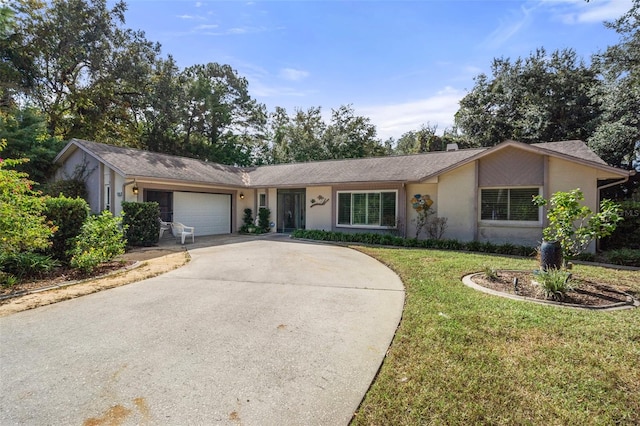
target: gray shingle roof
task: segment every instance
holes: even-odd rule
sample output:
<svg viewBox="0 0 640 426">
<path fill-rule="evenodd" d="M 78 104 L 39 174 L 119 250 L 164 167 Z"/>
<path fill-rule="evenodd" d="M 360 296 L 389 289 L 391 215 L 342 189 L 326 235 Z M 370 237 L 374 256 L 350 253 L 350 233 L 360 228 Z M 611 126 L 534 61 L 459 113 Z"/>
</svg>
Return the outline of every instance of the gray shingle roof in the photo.
<svg viewBox="0 0 640 426">
<path fill-rule="evenodd" d="M 142 177 L 203 183 L 239 187 L 281 187 L 321 185 L 343 183 L 406 182 L 419 182 L 474 159 L 509 145 L 515 145 L 527 149 L 570 157 L 612 169 L 582 142 L 577 140 L 534 144 L 528 145 L 513 141 L 509 141 L 491 148 L 479 148 L 399 156 L 294 163 L 245 168 L 230 166 L 187 158 L 75 139 L 71 141 L 84 149 L 128 178 Z"/>
<path fill-rule="evenodd" d="M 488 148 L 479 148 L 445 152 L 436 152 L 412 155 L 323 161 L 264 166 L 253 169 L 250 173 L 251 186 L 275 186 L 316 185 L 340 183 L 381 182 L 416 182 L 472 157 Z"/>
<path fill-rule="evenodd" d="M 587 145 L 583 141 L 577 140 L 569 140 L 571 141 L 548 142 L 531 144 L 535 147 L 554 152 L 567 155 L 599 164 L 606 165 L 606 162 L 589 149 Z"/>
<path fill-rule="evenodd" d="M 235 167 L 188 158 L 123 147 L 109 145 L 77 139 L 72 139 L 76 144 L 84 148 L 104 162 L 128 177 L 144 177 L 162 179 L 221 184 L 231 186 L 244 186 L 243 175 L 243 169 Z"/>
</svg>

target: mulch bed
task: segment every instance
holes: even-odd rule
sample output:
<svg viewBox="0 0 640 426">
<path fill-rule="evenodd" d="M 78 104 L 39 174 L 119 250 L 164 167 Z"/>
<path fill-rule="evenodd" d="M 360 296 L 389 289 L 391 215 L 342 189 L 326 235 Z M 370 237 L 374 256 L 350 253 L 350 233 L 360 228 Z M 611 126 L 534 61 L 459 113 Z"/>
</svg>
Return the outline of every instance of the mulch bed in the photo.
<svg viewBox="0 0 640 426">
<path fill-rule="evenodd" d="M 630 295 L 625 293 L 626 288 L 621 288 L 608 284 L 595 282 L 579 276 L 575 276 L 569 281 L 574 290 L 566 292 L 564 298 L 555 301 L 563 303 L 588 307 L 603 307 L 614 304 L 629 303 Z M 497 278 L 492 280 L 481 273 L 472 277 L 473 282 L 484 287 L 505 293 L 540 300 L 547 300 L 538 285 L 534 282 L 534 274 L 530 271 L 509 271 L 501 270 L 497 272 Z M 518 281 L 517 287 L 513 285 L 516 277 Z"/>
<path fill-rule="evenodd" d="M 11 287 L 0 286 L 0 297 L 9 296 L 13 294 L 23 294 L 23 293 L 53 286 L 67 284 L 74 281 L 82 280 L 97 277 L 121 270 L 133 265 L 136 261 L 113 261 L 101 264 L 91 273 L 84 273 L 80 270 L 67 267 L 63 267 L 57 268 L 46 275 L 44 275 L 35 280 L 20 282 Z"/>
</svg>

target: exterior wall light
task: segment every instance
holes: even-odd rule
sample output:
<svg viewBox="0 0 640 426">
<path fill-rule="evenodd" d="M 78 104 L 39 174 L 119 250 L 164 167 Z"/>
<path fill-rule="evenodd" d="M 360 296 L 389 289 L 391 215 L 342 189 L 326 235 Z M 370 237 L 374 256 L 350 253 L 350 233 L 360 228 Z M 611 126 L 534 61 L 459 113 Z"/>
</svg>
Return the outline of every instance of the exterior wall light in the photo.
<svg viewBox="0 0 640 426">
<path fill-rule="evenodd" d="M 134 195 L 138 195 L 139 191 L 139 188 L 136 186 L 135 185 L 132 189 L 132 191 Z"/>
<path fill-rule="evenodd" d="M 241 199 L 245 199 L 243 198 L 245 197 L 242 191 L 239 195 L 240 200 Z"/>
</svg>

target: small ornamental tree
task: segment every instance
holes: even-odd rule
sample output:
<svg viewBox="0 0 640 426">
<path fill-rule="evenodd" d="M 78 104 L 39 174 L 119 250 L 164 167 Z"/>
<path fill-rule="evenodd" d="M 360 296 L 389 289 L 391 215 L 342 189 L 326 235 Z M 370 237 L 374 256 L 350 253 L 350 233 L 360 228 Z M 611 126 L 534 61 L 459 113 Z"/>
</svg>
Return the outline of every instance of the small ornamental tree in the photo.
<svg viewBox="0 0 640 426">
<path fill-rule="evenodd" d="M 594 213 L 589 207 L 580 205 L 580 201 L 584 201 L 584 196 L 580 189 L 575 189 L 568 192 L 555 192 L 549 200 L 537 196 L 532 199 L 536 206 L 545 206 L 547 210 L 547 217 L 549 224 L 543 231 L 543 240 L 551 242 L 555 241 L 559 242 L 562 248 L 563 255 L 569 257 L 576 256 L 582 253 L 594 239 L 609 236 L 615 229 L 618 222 L 622 220 L 620 206 L 607 199 L 601 201 L 599 213 Z"/>
</svg>

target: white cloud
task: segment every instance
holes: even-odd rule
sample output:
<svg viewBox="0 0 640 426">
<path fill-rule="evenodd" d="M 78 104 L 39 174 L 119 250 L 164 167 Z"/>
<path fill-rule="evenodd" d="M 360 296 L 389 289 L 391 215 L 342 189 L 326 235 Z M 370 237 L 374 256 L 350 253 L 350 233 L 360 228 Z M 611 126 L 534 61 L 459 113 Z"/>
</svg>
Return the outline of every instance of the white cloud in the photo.
<svg viewBox="0 0 640 426">
<path fill-rule="evenodd" d="M 309 76 L 309 72 L 292 68 L 282 68 L 279 73 L 280 77 L 286 80 L 293 81 L 299 81 L 304 79 Z"/>
<path fill-rule="evenodd" d="M 230 64 L 237 69 L 239 73 L 248 79 L 250 91 L 251 95 L 256 98 L 261 102 L 265 102 L 266 98 L 276 99 L 281 98 L 301 98 L 317 92 L 312 89 L 302 89 L 290 87 L 274 82 L 277 80 L 275 75 L 262 66 L 233 56 L 226 56 L 223 61 Z M 285 106 L 283 102 L 277 106 Z"/>
<path fill-rule="evenodd" d="M 528 8 L 521 6 L 519 10 L 511 10 L 508 17 L 505 19 L 501 19 L 499 25 L 484 41 L 484 45 L 490 48 L 497 48 L 503 45 L 524 28 L 530 24 L 532 20 L 532 12 L 536 7 Z"/>
<path fill-rule="evenodd" d="M 215 24 L 201 24 L 203 25 L 199 25 L 193 29 L 195 30 L 193 31 L 209 30 L 214 29 L 219 27 L 219 25 Z"/>
<path fill-rule="evenodd" d="M 392 136 L 396 140 L 403 134 L 412 130 L 418 130 L 422 124 L 438 125 L 438 133 L 442 133 L 445 129 L 452 127 L 454 123 L 454 116 L 459 108 L 459 101 L 466 95 L 464 91 L 447 86 L 432 96 L 425 99 L 396 104 L 358 107 L 357 113 L 371 119 L 372 124 L 377 125 L 378 137 L 384 140 Z"/>
<path fill-rule="evenodd" d="M 564 3 L 567 7 L 556 10 L 556 17 L 566 24 L 597 23 L 614 20 L 618 18 L 629 10 L 632 5 L 632 0 L 610 0 L 598 2 L 580 2 L 572 1 Z"/>
<path fill-rule="evenodd" d="M 178 18 L 183 19 L 200 19 L 199 17 L 191 15 L 184 14 L 182 15 L 177 15 Z"/>
<path fill-rule="evenodd" d="M 202 2 L 196 2 L 195 5 L 196 8 L 198 8 L 202 6 Z"/>
</svg>

